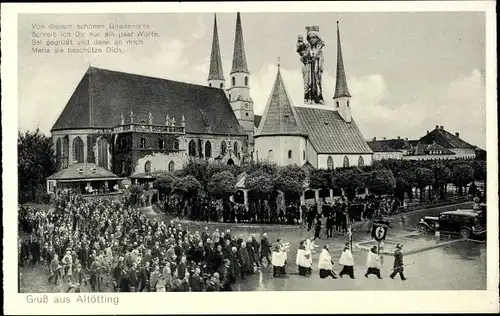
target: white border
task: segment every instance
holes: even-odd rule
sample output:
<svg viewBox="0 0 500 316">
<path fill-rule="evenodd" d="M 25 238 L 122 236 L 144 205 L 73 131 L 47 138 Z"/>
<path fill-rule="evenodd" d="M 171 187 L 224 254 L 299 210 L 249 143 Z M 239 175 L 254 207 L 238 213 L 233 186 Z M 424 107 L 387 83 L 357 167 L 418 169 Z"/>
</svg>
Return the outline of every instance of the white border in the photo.
<svg viewBox="0 0 500 316">
<path fill-rule="evenodd" d="M 112 314 L 173 313 L 177 314 L 244 313 L 316 313 L 433 312 L 499 312 L 498 286 L 499 282 L 498 253 L 498 211 L 495 207 L 498 203 L 498 177 L 496 74 L 496 18 L 494 1 L 392 2 L 303 2 L 299 3 L 267 2 L 263 5 L 257 2 L 233 3 L 129 3 L 125 6 L 119 3 L 108 4 L 104 3 L 38 4 L 1 4 L 2 39 L 2 124 L 4 224 L 4 314 Z M 220 12 L 283 12 L 283 7 L 288 12 L 316 12 L 325 11 L 342 12 L 469 11 L 484 11 L 486 15 L 487 156 L 488 162 L 488 214 L 487 291 L 395 291 L 298 292 L 186 293 L 115 294 L 121 299 L 118 306 L 104 304 L 84 305 L 26 304 L 26 294 L 17 294 L 17 258 L 17 216 L 16 164 L 17 106 L 17 13 L 101 13 Z"/>
</svg>

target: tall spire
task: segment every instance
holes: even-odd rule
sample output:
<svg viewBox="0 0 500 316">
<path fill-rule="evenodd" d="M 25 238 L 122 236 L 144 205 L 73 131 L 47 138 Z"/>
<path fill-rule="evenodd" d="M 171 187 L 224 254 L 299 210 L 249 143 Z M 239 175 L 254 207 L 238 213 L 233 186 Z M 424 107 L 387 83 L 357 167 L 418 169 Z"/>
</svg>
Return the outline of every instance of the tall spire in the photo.
<svg viewBox="0 0 500 316">
<path fill-rule="evenodd" d="M 257 136 L 268 135 L 303 135 L 305 134 L 299 122 L 290 98 L 287 92 L 281 74 L 279 66 L 278 68 L 277 75 L 262 118 L 257 132 Z"/>
<path fill-rule="evenodd" d="M 214 22 L 213 37 L 211 55 L 209 71 L 208 80 L 224 80 L 223 70 L 222 65 L 220 49 L 219 43 L 217 23 L 216 14 L 214 14 Z"/>
<path fill-rule="evenodd" d="M 338 40 L 337 47 L 337 63 L 336 78 L 336 82 L 334 98 L 347 97 L 351 97 L 351 96 L 348 90 L 347 83 L 344 66 L 343 61 L 341 46 L 340 34 L 339 29 L 339 23 L 337 20 L 337 36 Z"/>
<path fill-rule="evenodd" d="M 232 67 L 231 74 L 236 72 L 240 72 L 249 73 L 247 65 L 246 57 L 243 38 L 243 34 L 240 14 L 238 11 L 237 16 L 234 47 L 233 56 Z"/>
</svg>

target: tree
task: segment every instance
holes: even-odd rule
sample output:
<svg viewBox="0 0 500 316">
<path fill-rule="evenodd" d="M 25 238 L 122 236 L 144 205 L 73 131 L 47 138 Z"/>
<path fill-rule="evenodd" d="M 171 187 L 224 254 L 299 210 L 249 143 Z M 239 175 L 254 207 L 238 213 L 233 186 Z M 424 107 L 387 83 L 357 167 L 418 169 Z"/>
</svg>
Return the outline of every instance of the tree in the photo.
<svg viewBox="0 0 500 316">
<path fill-rule="evenodd" d="M 477 160 L 473 162 L 472 166 L 474 169 L 474 180 L 479 181 L 486 181 L 486 161 L 477 161 Z"/>
<path fill-rule="evenodd" d="M 347 198 L 351 201 L 353 200 L 356 194 L 356 189 L 364 186 L 364 174 L 362 170 L 358 168 L 344 168 L 337 171 L 339 172 L 332 173 L 332 180 L 334 183 L 334 185 L 342 189 L 346 192 Z"/>
<path fill-rule="evenodd" d="M 366 174 L 365 180 L 365 184 L 371 193 L 377 195 L 392 194 L 394 191 L 396 185 L 396 181 L 392 172 L 392 171 L 385 169 L 376 169 Z"/>
<path fill-rule="evenodd" d="M 323 169 L 315 169 L 310 172 L 309 177 L 309 187 L 313 189 L 324 189 L 332 187 L 332 180 L 331 182 L 332 173 L 331 171 Z"/>
<path fill-rule="evenodd" d="M 201 190 L 201 184 L 193 175 L 189 175 L 181 178 L 177 178 L 173 185 L 173 193 L 178 195 L 182 197 L 181 205 L 184 205 L 185 201 L 190 201 L 194 197 L 198 195 L 200 188 Z"/>
<path fill-rule="evenodd" d="M 153 182 L 153 186 L 159 193 L 161 197 L 166 197 L 167 202 L 166 200 L 167 206 L 168 204 L 170 195 L 174 187 L 174 184 L 177 179 L 177 177 L 172 173 L 170 172 L 165 174 Z"/>
<path fill-rule="evenodd" d="M 208 170 L 209 170 L 209 164 L 206 160 L 198 158 L 190 158 L 183 166 L 183 167 L 178 174 L 178 177 L 183 178 L 181 177 L 191 176 L 197 179 L 203 189 L 207 189 L 208 182 L 210 178 Z"/>
<path fill-rule="evenodd" d="M 253 162 L 249 163 L 245 170 L 247 174 L 250 174 L 257 171 L 261 171 L 273 176 L 277 173 L 278 169 L 278 167 L 275 163 L 267 161 L 260 161 L 256 162 L 252 161 Z"/>
<path fill-rule="evenodd" d="M 227 171 L 223 171 L 214 174 L 211 178 L 208 187 L 208 191 L 211 196 L 218 198 L 229 199 L 229 196 L 233 195 L 236 191 L 236 177 L 231 172 Z"/>
<path fill-rule="evenodd" d="M 434 173 L 434 190 L 439 193 L 440 198 L 443 199 L 446 197 L 447 190 L 446 189 L 447 185 L 451 179 L 452 173 L 450 169 L 443 164 L 439 163 L 433 165 L 432 169 Z"/>
<path fill-rule="evenodd" d="M 462 195 L 464 191 L 463 189 L 471 182 L 474 180 L 474 170 L 469 164 L 461 163 L 463 164 L 458 164 L 453 167 L 452 174 L 452 182 L 457 186 L 459 190 L 459 194 Z"/>
<path fill-rule="evenodd" d="M 249 191 L 250 195 L 254 198 L 255 209 L 259 211 L 261 215 L 260 217 L 262 220 L 264 213 L 264 201 L 269 199 L 274 188 L 273 177 L 269 174 L 261 170 L 248 174 L 245 180 L 245 186 Z"/>
<path fill-rule="evenodd" d="M 18 133 L 18 183 L 19 201 L 22 203 L 30 201 L 37 202 L 37 192 L 44 192 L 46 188 L 45 178 L 54 173 L 56 169 L 56 161 L 52 145 L 52 139 L 42 133 L 37 129 L 33 132 L 28 131 L 24 133 Z"/>
<path fill-rule="evenodd" d="M 416 184 L 420 191 L 420 200 L 423 201 L 425 188 L 430 185 L 434 182 L 434 174 L 432 170 L 428 168 L 422 167 L 417 167 L 415 171 L 416 179 Z"/>
<path fill-rule="evenodd" d="M 298 166 L 289 165 L 279 168 L 276 176 L 272 177 L 274 184 L 274 191 L 280 191 L 286 194 L 289 194 L 293 196 L 300 196 L 303 190 L 304 183 L 306 176 L 305 172 Z"/>
</svg>

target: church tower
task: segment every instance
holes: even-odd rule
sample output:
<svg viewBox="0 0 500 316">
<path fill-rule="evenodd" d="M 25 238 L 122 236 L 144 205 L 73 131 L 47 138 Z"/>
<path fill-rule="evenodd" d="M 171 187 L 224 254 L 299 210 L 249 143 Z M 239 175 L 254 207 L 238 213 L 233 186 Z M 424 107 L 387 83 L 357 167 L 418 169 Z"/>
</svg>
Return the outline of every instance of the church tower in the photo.
<svg viewBox="0 0 500 316">
<path fill-rule="evenodd" d="M 250 74 L 248 69 L 243 38 L 243 34 L 240 14 L 238 11 L 237 15 L 232 66 L 230 74 L 230 78 L 229 99 L 234 113 L 240 124 L 248 135 L 249 147 L 249 152 L 253 151 L 254 138 L 254 108 L 253 101 L 250 96 L 250 87 L 249 89 Z"/>
<path fill-rule="evenodd" d="M 223 72 L 221 57 L 219 42 L 218 34 L 217 21 L 216 14 L 214 14 L 214 22 L 213 37 L 211 54 L 209 71 L 208 80 L 208 86 L 216 88 L 224 89 L 225 82 Z"/>
<path fill-rule="evenodd" d="M 351 122 L 352 117 L 351 116 L 350 100 L 351 96 L 348 90 L 346 76 L 343 61 L 339 28 L 339 23 L 337 20 L 337 35 L 338 39 L 337 46 L 337 59 L 336 82 L 334 98 L 334 105 L 335 109 L 346 122 Z"/>
</svg>

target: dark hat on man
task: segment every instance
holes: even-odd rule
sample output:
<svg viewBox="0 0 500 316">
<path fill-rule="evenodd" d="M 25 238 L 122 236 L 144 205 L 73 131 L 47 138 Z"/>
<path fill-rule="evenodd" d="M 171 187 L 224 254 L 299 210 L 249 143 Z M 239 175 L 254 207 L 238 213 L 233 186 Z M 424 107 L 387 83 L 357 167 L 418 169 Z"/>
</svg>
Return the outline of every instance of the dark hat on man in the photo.
<svg viewBox="0 0 500 316">
<path fill-rule="evenodd" d="M 401 249 L 403 245 L 399 243 L 396 245 L 397 250 L 398 249 Z"/>
</svg>

